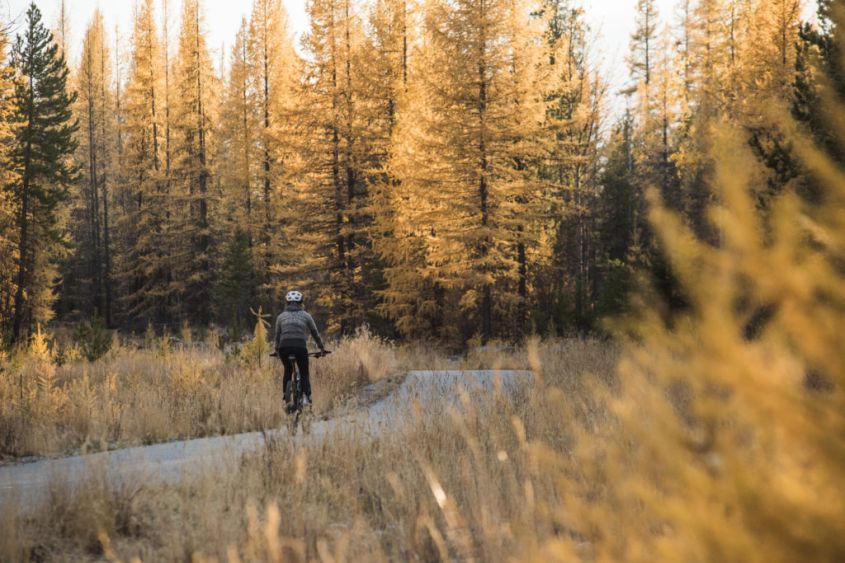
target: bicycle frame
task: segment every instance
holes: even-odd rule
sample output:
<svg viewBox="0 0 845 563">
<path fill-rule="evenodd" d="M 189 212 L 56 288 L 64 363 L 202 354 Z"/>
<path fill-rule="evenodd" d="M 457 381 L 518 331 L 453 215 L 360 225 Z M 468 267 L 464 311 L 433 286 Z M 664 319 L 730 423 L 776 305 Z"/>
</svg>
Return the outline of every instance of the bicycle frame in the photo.
<svg viewBox="0 0 845 563">
<path fill-rule="evenodd" d="M 290 383 L 290 402 L 286 409 L 288 416 L 288 424 L 292 434 L 294 434 L 302 416 L 304 410 L 302 389 L 301 384 L 301 376 L 299 367 L 296 361 L 296 356 L 291 354 L 286 357 L 293 367 L 293 371 Z M 330 351 L 320 352 L 308 353 L 308 357 L 322 357 L 330 353 Z M 307 421 L 303 420 L 304 431 L 308 432 Z M 270 357 L 278 357 L 277 353 L 273 352 Z"/>
</svg>

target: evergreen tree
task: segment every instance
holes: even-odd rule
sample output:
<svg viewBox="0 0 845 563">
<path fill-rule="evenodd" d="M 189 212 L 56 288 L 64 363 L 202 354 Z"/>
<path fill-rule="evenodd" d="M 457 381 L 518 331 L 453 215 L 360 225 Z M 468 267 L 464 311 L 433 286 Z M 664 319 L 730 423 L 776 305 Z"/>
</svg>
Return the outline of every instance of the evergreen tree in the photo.
<svg viewBox="0 0 845 563">
<path fill-rule="evenodd" d="M 614 128 L 611 135 L 608 159 L 603 171 L 601 180 L 602 190 L 600 198 L 600 232 L 603 259 L 613 262 L 627 263 L 636 243 L 636 237 L 639 193 L 634 185 L 635 178 L 631 171 L 633 159 L 633 141 L 632 136 L 634 124 L 631 114 L 626 114 Z"/>
<path fill-rule="evenodd" d="M 796 119 L 805 124 L 813 136 L 830 156 L 838 162 L 845 163 L 845 147 L 834 130 L 835 119 L 822 101 L 825 94 L 838 99 L 845 99 L 845 70 L 841 64 L 842 56 L 842 14 L 834 11 L 836 4 L 833 0 L 819 0 L 817 10 L 818 24 L 806 23 L 801 25 L 797 44 L 795 81 L 793 89 L 792 112 Z"/>
<path fill-rule="evenodd" d="M 76 98 L 67 89 L 68 69 L 51 34 L 42 23 L 40 10 L 32 3 L 28 9 L 23 33 L 17 36 L 11 55 L 11 65 L 14 70 L 15 90 L 12 101 L 12 118 L 14 134 L 14 147 L 12 151 L 12 168 L 19 170 L 19 176 L 8 189 L 16 211 L 16 279 L 11 336 L 13 342 L 18 342 L 26 334 L 33 323 L 48 320 L 52 313 L 50 308 L 54 297 L 52 289 L 56 274 L 55 260 L 60 257 L 65 239 L 61 205 L 66 198 L 69 185 L 75 180 L 77 170 L 69 159 L 76 148 L 74 137 L 78 125 L 72 119 L 72 105 Z"/>
<path fill-rule="evenodd" d="M 663 124 L 659 116 L 662 106 L 660 94 L 667 95 L 664 77 L 657 75 L 659 38 L 657 33 L 659 16 L 654 0 L 639 0 L 637 4 L 636 30 L 631 36 L 629 64 L 633 86 L 631 91 L 636 107 L 633 122 L 622 124 L 632 144 L 629 165 L 630 180 L 633 189 L 632 194 L 631 211 L 633 243 L 639 251 L 644 251 L 651 245 L 645 201 L 646 190 L 660 181 L 661 168 L 664 164 L 660 159 L 660 149 L 667 150 L 661 146 L 667 132 L 662 130 Z M 628 260 L 627 255 L 616 260 Z"/>
<path fill-rule="evenodd" d="M 714 232 L 706 217 L 706 211 L 714 201 L 714 194 L 710 191 L 712 167 L 706 156 L 710 154 L 711 132 L 710 128 L 723 113 L 726 90 L 723 85 L 729 83 L 726 79 L 726 63 L 730 60 L 726 46 L 728 42 L 724 20 L 724 0 L 700 0 L 691 10 L 685 31 L 689 37 L 689 72 L 687 80 L 687 107 L 682 130 L 679 135 L 679 146 L 673 158 L 677 165 L 681 185 L 683 214 L 698 236 L 714 243 L 718 241 L 718 233 Z"/>
<path fill-rule="evenodd" d="M 237 229 L 234 234 L 225 251 L 215 292 L 216 314 L 217 318 L 228 326 L 236 330 L 246 327 L 249 319 L 250 308 L 255 295 L 255 273 L 251 259 L 248 236 L 244 231 Z"/>
</svg>

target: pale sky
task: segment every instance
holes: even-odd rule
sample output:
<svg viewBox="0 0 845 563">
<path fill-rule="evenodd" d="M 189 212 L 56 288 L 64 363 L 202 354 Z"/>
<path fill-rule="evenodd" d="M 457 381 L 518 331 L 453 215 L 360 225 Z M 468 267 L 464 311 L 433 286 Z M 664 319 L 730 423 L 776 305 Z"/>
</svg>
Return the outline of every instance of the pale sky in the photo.
<svg viewBox="0 0 845 563">
<path fill-rule="evenodd" d="M 624 51 L 633 27 L 633 11 L 636 0 L 582 0 L 594 32 L 602 35 L 601 46 L 609 65 L 618 62 L 624 66 Z M 99 6 L 104 13 L 107 27 L 112 33 L 116 24 L 120 26 L 121 33 L 129 38 L 131 19 L 136 0 L 65 0 L 70 19 L 70 44 L 79 43 L 94 9 Z M 249 14 L 251 0 L 203 0 L 210 47 L 217 50 L 222 45 L 231 46 L 242 17 Z M 299 34 L 306 30 L 308 24 L 305 9 L 306 0 L 283 0 L 289 15 L 290 28 L 294 34 Z M 30 0 L 0 0 L 0 17 L 22 18 Z M 36 0 L 36 4 L 40 7 L 47 23 L 53 26 L 56 21 L 60 0 Z M 174 34 L 180 10 L 180 0 L 170 0 Z M 658 0 L 663 15 L 673 16 L 672 4 L 675 0 Z M 74 57 L 79 55 L 75 52 L 70 56 Z"/>
<path fill-rule="evenodd" d="M 612 91 L 617 91 L 623 87 L 629 74 L 625 59 L 630 38 L 634 25 L 634 11 L 636 0 L 580 0 L 585 9 L 592 32 L 599 39 L 596 51 L 592 54 L 599 59 L 606 78 L 610 82 Z M 126 40 L 131 32 L 131 16 L 137 0 L 65 0 L 70 17 L 70 43 L 78 47 L 71 54 L 71 60 L 78 56 L 81 38 L 95 8 L 99 5 L 105 15 L 107 29 L 112 33 L 117 24 Z M 216 61 L 220 60 L 219 49 L 225 45 L 227 56 L 243 16 L 248 15 L 252 0 L 203 0 L 210 47 L 216 51 L 214 56 Z M 304 32 L 308 25 L 305 9 L 306 0 L 283 0 L 289 16 L 289 25 L 293 34 L 297 36 Z M 0 0 L 0 16 L 5 21 L 11 18 L 21 21 L 30 0 Z M 45 20 L 52 28 L 55 24 L 60 0 L 36 0 L 44 15 Z M 657 0 L 658 8 L 663 21 L 675 23 L 676 17 L 675 10 L 676 0 Z M 171 30 L 175 35 L 181 6 L 180 0 L 171 0 Z"/>
</svg>

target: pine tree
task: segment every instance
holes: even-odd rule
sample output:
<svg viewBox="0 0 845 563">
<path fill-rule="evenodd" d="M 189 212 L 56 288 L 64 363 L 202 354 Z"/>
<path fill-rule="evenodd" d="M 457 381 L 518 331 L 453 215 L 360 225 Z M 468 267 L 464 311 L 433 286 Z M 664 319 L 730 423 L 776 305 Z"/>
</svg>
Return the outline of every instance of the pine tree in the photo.
<svg viewBox="0 0 845 563">
<path fill-rule="evenodd" d="M 602 257 L 609 262 L 627 263 L 636 242 L 638 196 L 631 168 L 634 148 L 632 139 L 634 122 L 630 113 L 626 113 L 620 122 L 614 126 L 611 136 L 607 162 L 602 175 L 602 191 L 600 199 L 600 233 L 602 248 Z"/>
<path fill-rule="evenodd" d="M 255 273 L 251 259 L 248 237 L 242 230 L 236 229 L 232 238 L 226 249 L 220 269 L 219 280 L 215 289 L 215 309 L 217 318 L 236 331 L 246 327 L 249 317 L 250 308 L 255 295 Z"/>
<path fill-rule="evenodd" d="M 841 163 L 845 162 L 845 149 L 840 142 L 838 134 L 834 132 L 835 119 L 822 102 L 825 95 L 845 100 L 845 70 L 840 63 L 842 59 L 842 24 L 834 23 L 842 20 L 842 15 L 834 12 L 835 0 L 819 0 L 817 10 L 818 25 L 807 22 L 801 25 L 796 56 L 796 75 L 793 93 L 792 112 L 796 119 L 805 124 L 827 154 L 837 162 Z M 812 183 L 808 178 L 804 183 Z"/>
<path fill-rule="evenodd" d="M 12 102 L 12 117 L 14 133 L 14 147 L 12 153 L 12 167 L 20 171 L 16 182 L 9 188 L 17 213 L 16 226 L 17 266 L 11 339 L 18 343 L 33 323 L 49 320 L 53 298 L 52 289 L 55 273 L 55 261 L 59 256 L 64 237 L 60 206 L 67 196 L 68 186 L 75 180 L 76 169 L 69 159 L 76 147 L 74 137 L 78 125 L 72 120 L 72 106 L 76 96 L 68 92 L 67 83 L 69 71 L 50 33 L 42 23 L 40 10 L 33 3 L 28 10 L 23 34 L 18 35 L 12 50 L 11 60 L 15 75 L 15 91 Z"/>
<path fill-rule="evenodd" d="M 632 227 L 636 245 L 640 250 L 650 246 L 648 223 L 646 215 L 645 190 L 658 182 L 662 164 L 659 160 L 659 149 L 662 139 L 661 130 L 662 124 L 657 115 L 661 106 L 658 94 L 657 82 L 658 46 L 659 38 L 657 33 L 659 16 L 654 0 L 638 0 L 636 18 L 637 27 L 631 37 L 629 63 L 631 78 L 634 84 L 631 91 L 636 107 L 632 127 L 625 130 L 631 133 L 631 150 L 630 173 L 634 200 L 631 207 L 633 223 Z M 618 260 L 627 260 L 630 256 L 626 256 Z"/>
</svg>

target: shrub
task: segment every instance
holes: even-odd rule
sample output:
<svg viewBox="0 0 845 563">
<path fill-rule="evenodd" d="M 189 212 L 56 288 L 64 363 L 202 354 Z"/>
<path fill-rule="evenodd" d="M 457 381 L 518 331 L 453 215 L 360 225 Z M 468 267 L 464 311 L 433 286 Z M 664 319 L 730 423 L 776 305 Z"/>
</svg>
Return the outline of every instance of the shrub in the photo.
<svg viewBox="0 0 845 563">
<path fill-rule="evenodd" d="M 84 357 L 90 362 L 95 361 L 108 353 L 112 343 L 112 335 L 107 331 L 103 322 L 98 316 L 92 319 L 83 321 L 77 324 L 75 331 L 75 342 L 79 347 Z"/>
</svg>

